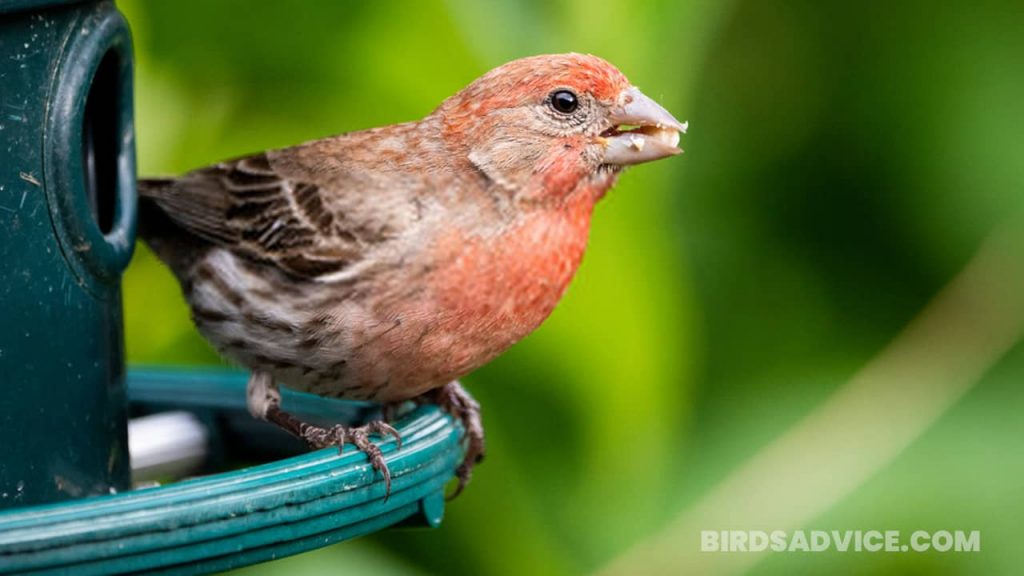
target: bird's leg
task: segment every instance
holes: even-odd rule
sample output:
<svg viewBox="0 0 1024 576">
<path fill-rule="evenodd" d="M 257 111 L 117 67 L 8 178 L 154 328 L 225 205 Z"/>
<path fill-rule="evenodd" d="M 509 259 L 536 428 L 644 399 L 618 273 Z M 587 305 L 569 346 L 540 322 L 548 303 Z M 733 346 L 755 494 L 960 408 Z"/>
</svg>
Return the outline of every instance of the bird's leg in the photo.
<svg viewBox="0 0 1024 576">
<path fill-rule="evenodd" d="M 277 385 L 269 373 L 254 371 L 249 380 L 247 388 L 247 405 L 251 414 L 255 417 L 272 423 L 305 441 L 311 448 L 316 449 L 337 446 L 340 452 L 346 443 L 350 443 L 367 456 L 373 468 L 381 473 L 384 478 L 386 489 L 385 498 L 390 494 L 391 484 L 391 475 L 379 447 L 369 439 L 369 435 L 374 434 L 381 437 L 389 435 L 394 437 L 397 447 L 401 449 L 401 437 L 395 428 L 380 420 L 370 422 L 362 426 L 350 427 L 335 425 L 328 429 L 303 422 L 280 408 L 281 396 Z"/>
<path fill-rule="evenodd" d="M 460 421 L 465 431 L 465 449 L 464 458 L 456 472 L 459 483 L 455 491 L 448 499 L 453 499 L 459 495 L 470 480 L 474 466 L 483 460 L 485 449 L 485 441 L 484 430 L 482 425 L 480 405 L 472 397 L 457 381 L 453 381 L 444 386 L 426 393 L 416 400 L 430 402 L 436 404 L 456 419 Z"/>
</svg>

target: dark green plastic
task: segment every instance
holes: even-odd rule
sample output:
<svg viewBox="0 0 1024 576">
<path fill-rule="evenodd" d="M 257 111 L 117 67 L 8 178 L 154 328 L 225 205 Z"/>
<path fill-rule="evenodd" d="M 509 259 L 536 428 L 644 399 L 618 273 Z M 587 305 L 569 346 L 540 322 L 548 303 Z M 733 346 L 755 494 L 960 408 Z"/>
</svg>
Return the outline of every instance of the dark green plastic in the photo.
<svg viewBox="0 0 1024 576">
<path fill-rule="evenodd" d="M 134 147 L 132 117 L 132 57 L 128 26 L 110 2 L 0 2 L 0 426 L 6 438 L 0 445 L 0 509 L 125 490 L 129 487 L 120 277 L 131 256 L 135 234 Z M 87 175 L 88 158 L 94 169 Z"/>
<path fill-rule="evenodd" d="M 384 482 L 362 454 L 349 447 L 340 456 L 337 449 L 326 449 L 234 472 L 213 475 L 166 486 L 0 513 L 0 572 L 92 574 L 162 572 L 189 574 L 217 571 L 290 555 L 372 532 L 413 518 L 420 525 L 437 526 L 443 517 L 443 490 L 461 459 L 460 428 L 435 406 L 421 406 L 394 423 L 404 441 L 399 451 L 392 439 L 379 443 L 393 476 L 391 496 L 384 499 Z M 175 404 L 179 398 L 191 399 L 184 407 L 245 410 L 245 378 L 242 374 L 162 372 L 150 369 L 130 375 L 129 391 L 134 403 Z M 339 414 L 360 406 L 314 396 L 287 392 L 283 400 L 284 408 L 304 416 Z"/>
</svg>

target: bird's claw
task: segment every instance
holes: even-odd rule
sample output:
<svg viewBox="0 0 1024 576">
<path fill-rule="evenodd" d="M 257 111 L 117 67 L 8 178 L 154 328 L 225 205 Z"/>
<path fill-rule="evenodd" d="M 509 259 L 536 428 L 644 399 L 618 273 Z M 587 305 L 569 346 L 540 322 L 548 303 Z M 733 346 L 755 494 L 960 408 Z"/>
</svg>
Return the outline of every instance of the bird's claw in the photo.
<svg viewBox="0 0 1024 576">
<path fill-rule="evenodd" d="M 483 460 L 485 452 L 485 439 L 484 430 L 482 425 L 480 405 L 472 397 L 456 380 L 431 393 L 433 402 L 461 422 L 465 432 L 465 449 L 463 461 L 456 470 L 458 485 L 455 490 L 447 499 L 451 500 L 458 496 L 469 482 L 475 465 Z"/>
<path fill-rule="evenodd" d="M 366 455 L 372 467 L 383 475 L 385 483 L 385 500 L 389 497 L 391 489 L 391 474 L 380 447 L 369 439 L 369 435 L 377 435 L 383 438 L 388 435 L 392 436 L 395 440 L 397 448 L 401 448 L 402 442 L 400 435 L 396 429 L 383 421 L 373 421 L 359 427 L 348 427 L 340 425 L 335 425 L 329 428 L 323 428 L 306 424 L 301 431 L 301 436 L 311 448 L 318 449 L 336 446 L 342 452 L 346 444 L 352 444 L 358 450 Z"/>
</svg>

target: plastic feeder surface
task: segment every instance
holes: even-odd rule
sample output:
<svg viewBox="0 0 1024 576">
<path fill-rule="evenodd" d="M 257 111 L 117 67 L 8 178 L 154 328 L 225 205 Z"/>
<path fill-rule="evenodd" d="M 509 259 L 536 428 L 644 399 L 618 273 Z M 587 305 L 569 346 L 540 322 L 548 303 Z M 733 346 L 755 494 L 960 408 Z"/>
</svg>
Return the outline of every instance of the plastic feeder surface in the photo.
<svg viewBox="0 0 1024 576">
<path fill-rule="evenodd" d="M 0 509 L 79 498 L 129 488 L 120 275 L 131 258 L 135 236 L 135 161 L 132 113 L 132 51 L 128 25 L 110 2 L 7 1 L 0 1 L 0 425 L 9 439 L 0 444 Z"/>
</svg>

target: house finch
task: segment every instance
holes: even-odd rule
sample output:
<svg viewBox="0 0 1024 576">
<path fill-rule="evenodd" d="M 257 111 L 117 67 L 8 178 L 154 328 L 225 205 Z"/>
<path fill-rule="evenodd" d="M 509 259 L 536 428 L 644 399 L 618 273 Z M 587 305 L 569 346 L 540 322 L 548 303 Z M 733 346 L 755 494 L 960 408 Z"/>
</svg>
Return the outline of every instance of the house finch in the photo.
<svg viewBox="0 0 1024 576">
<path fill-rule="evenodd" d="M 353 443 L 383 476 L 390 491 L 390 476 L 379 449 L 367 436 L 398 433 L 383 420 L 356 427 L 310 425 L 281 410 L 278 384 L 329 397 L 396 403 L 415 398 L 437 402 L 463 422 L 466 432 L 465 458 L 457 472 L 462 490 L 484 448 L 478 405 L 455 380 L 488 362 L 542 324 L 560 299 L 584 254 L 593 208 L 626 166 L 678 154 L 679 135 L 687 127 L 629 83 L 613 65 L 591 55 L 567 54 L 525 58 L 495 68 L 453 96 L 422 120 L 340 135 L 216 164 L 175 179 L 140 180 L 142 236 L 180 281 L 198 329 L 220 353 L 250 369 L 248 407 L 253 416 L 273 422 L 316 447 Z"/>
</svg>

